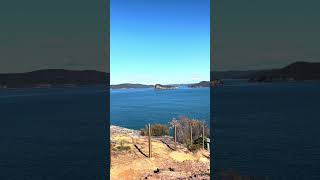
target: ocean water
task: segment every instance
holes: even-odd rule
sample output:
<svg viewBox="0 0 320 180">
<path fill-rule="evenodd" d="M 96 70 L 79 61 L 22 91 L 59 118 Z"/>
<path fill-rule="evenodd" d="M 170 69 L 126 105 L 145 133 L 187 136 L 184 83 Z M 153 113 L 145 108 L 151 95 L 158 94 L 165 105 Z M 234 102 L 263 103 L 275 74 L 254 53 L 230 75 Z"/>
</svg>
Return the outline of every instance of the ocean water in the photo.
<svg viewBox="0 0 320 180">
<path fill-rule="evenodd" d="M 106 88 L 102 87 L 79 87 L 76 88 L 25 89 L 7 90 L 0 90 L 0 179 L 7 180 L 50 180 L 59 179 L 64 180 L 75 179 L 79 180 L 90 179 L 103 179 L 106 174 L 106 157 L 107 141 L 105 124 L 107 120 L 108 97 Z"/>
<path fill-rule="evenodd" d="M 243 81 L 226 81 L 226 86 L 222 88 L 217 88 L 212 91 L 212 102 L 215 137 L 214 161 L 217 171 L 228 170 L 244 175 L 248 175 L 276 177 L 283 179 L 320 179 L 320 86 L 320 82 L 280 83 L 254 84 Z"/>
<path fill-rule="evenodd" d="M 119 89 L 111 90 L 110 97 L 110 114 L 111 124 L 134 129 L 140 129 L 145 127 L 149 123 L 153 124 L 156 123 L 168 124 L 173 118 L 177 118 L 180 116 L 185 116 L 198 119 L 209 123 L 210 119 L 210 88 L 182 88 L 172 90 L 156 90 L 152 88 L 140 89 Z"/>
<path fill-rule="evenodd" d="M 247 175 L 279 177 L 283 179 L 320 179 L 320 143 L 319 139 L 320 119 L 320 82 L 254 84 L 241 81 L 225 81 L 225 86 L 211 91 L 212 100 L 211 105 L 214 128 L 211 128 L 214 136 L 213 163 L 217 172 L 223 170 L 236 172 L 242 175 Z M 108 118 L 108 91 L 103 87 L 83 87 L 79 88 L 26 89 L 16 90 L 0 90 L 0 179 L 100 179 L 104 176 L 106 152 L 105 125 Z M 182 88 L 177 90 L 163 91 L 156 91 L 152 89 L 141 89 L 111 90 L 110 95 L 110 119 L 112 124 L 135 129 L 140 129 L 148 123 L 168 123 L 172 118 L 182 115 L 200 119 L 208 122 L 210 118 L 210 88 L 204 88 L 194 89 Z M 96 177 L 91 176 L 96 173 Z"/>
</svg>

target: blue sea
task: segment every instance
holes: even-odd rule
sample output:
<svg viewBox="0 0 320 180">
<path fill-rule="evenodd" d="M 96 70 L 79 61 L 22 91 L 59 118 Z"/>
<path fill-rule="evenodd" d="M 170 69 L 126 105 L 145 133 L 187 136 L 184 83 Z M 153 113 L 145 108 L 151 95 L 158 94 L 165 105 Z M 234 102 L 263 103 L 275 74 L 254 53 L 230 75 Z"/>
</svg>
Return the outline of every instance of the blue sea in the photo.
<svg viewBox="0 0 320 180">
<path fill-rule="evenodd" d="M 155 90 L 154 88 L 138 89 L 119 89 L 111 90 L 110 97 L 110 113 L 111 124 L 134 129 L 140 129 L 145 127 L 148 123 L 155 124 L 155 123 L 168 124 L 173 118 L 177 118 L 180 116 L 186 116 L 190 118 L 194 118 L 199 120 L 204 121 L 208 124 L 210 120 L 210 88 L 190 88 L 183 87 L 173 90 Z"/>
<path fill-rule="evenodd" d="M 211 91 L 212 99 L 211 104 L 214 129 L 211 128 L 214 138 L 215 147 L 212 151 L 214 164 L 216 171 L 229 170 L 245 175 L 282 177 L 282 179 L 320 179 L 320 109 L 320 83 L 316 82 L 254 84 L 243 81 L 225 81 L 225 86 Z M 104 176 L 106 144 L 105 134 L 108 104 L 108 91 L 103 87 L 77 87 L 69 88 L 0 90 L 0 179 L 100 179 Z M 190 89 L 186 87 L 175 90 L 162 91 L 151 89 L 134 89 L 110 90 L 110 120 L 112 124 L 135 129 L 143 128 L 147 123 L 168 123 L 171 119 L 182 115 L 203 120 L 208 122 L 210 118 L 210 88 L 204 88 Z"/>
<path fill-rule="evenodd" d="M 242 81 L 225 81 L 226 85 L 222 88 L 217 88 L 212 91 L 212 102 L 214 125 L 215 146 L 214 153 L 215 165 L 218 171 L 225 171 L 230 170 L 238 173 L 242 175 L 251 175 L 283 179 L 304 179 L 308 180 L 315 179 L 320 179 L 320 88 L 320 82 L 306 82 L 253 84 Z"/>
<path fill-rule="evenodd" d="M 67 180 L 73 179 L 82 180 L 86 179 L 99 180 L 104 178 L 106 174 L 106 156 L 107 148 L 106 129 L 105 125 L 107 117 L 108 99 L 106 87 L 77 87 L 75 88 L 26 89 L 0 90 L 0 179 L 3 180 Z"/>
</svg>

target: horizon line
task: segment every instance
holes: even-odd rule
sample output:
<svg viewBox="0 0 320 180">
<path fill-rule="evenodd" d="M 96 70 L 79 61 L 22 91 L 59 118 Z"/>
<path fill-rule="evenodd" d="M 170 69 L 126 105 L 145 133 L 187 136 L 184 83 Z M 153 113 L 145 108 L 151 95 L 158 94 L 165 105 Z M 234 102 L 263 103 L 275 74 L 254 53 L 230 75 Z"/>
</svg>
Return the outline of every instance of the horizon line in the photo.
<svg viewBox="0 0 320 180">
<path fill-rule="evenodd" d="M 191 84 L 198 83 L 204 81 L 211 81 L 209 80 L 200 80 L 195 82 L 191 82 L 175 83 L 152 83 L 154 84 L 146 83 L 146 84 L 142 82 L 138 83 L 134 82 L 134 83 L 129 82 L 123 83 L 110 83 L 110 85 L 115 85 L 130 84 L 136 84 L 147 85 L 151 85 L 153 86 L 157 84 L 166 85 L 176 85 Z"/>
</svg>

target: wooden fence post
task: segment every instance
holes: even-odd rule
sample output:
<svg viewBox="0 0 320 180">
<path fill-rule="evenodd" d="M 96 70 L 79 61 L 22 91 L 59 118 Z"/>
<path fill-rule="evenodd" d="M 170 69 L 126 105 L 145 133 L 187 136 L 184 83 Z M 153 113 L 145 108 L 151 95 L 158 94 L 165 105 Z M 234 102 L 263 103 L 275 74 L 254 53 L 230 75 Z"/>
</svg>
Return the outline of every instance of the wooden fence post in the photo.
<svg viewBox="0 0 320 180">
<path fill-rule="evenodd" d="M 202 148 L 205 149 L 204 147 L 205 139 L 204 140 L 205 136 L 205 132 L 204 123 L 203 121 L 203 128 L 202 137 L 203 141 L 202 144 Z"/>
<path fill-rule="evenodd" d="M 193 144 L 192 133 L 192 123 L 190 126 L 190 136 L 191 146 Z"/>
<path fill-rule="evenodd" d="M 174 141 L 175 151 L 177 149 L 176 146 L 176 125 L 174 125 Z"/>
<path fill-rule="evenodd" d="M 149 140 L 148 138 L 149 142 L 149 158 L 151 158 L 152 151 L 151 147 L 152 149 L 151 142 L 151 126 L 149 122 L 148 127 L 148 132 Z"/>
</svg>

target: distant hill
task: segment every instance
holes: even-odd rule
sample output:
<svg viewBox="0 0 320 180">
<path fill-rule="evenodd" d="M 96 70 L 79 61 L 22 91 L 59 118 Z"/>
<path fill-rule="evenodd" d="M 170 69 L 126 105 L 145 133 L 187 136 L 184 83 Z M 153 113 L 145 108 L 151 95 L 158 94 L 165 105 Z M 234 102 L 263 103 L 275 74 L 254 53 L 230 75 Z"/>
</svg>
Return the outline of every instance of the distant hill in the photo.
<svg viewBox="0 0 320 180">
<path fill-rule="evenodd" d="M 112 85 L 110 86 L 112 90 L 113 89 L 122 89 L 137 88 L 150 88 L 154 86 L 152 85 L 137 84 L 123 83 L 125 84 Z"/>
<path fill-rule="evenodd" d="M 259 72 L 256 70 L 249 70 L 247 71 L 211 71 L 211 77 L 212 81 L 214 79 L 247 79 L 254 73 Z"/>
<path fill-rule="evenodd" d="M 74 70 L 54 69 L 47 69 L 45 70 L 40 70 L 24 73 L 12 73 L 0 74 L 0 87 L 15 88 L 38 87 L 46 87 L 66 85 L 94 85 L 103 84 L 107 85 L 109 78 L 109 73 L 101 72 L 93 70 L 88 70 L 78 71 Z"/>
<path fill-rule="evenodd" d="M 44 70 L 40 70 L 24 73 L 4 73 L 0 74 L 0 88 L 15 88 L 38 87 L 65 86 L 92 85 L 108 85 L 109 79 L 109 73 L 101 72 L 93 70 L 85 70 L 81 71 L 58 69 L 48 69 Z M 251 82 L 263 82 L 286 81 L 315 80 L 320 80 L 320 63 L 302 62 L 296 62 L 280 69 L 245 71 L 235 71 L 215 72 L 211 72 L 211 79 L 246 79 Z M 176 87 L 174 86 L 167 86 L 158 84 L 157 86 L 149 85 L 125 83 L 127 84 L 111 85 L 111 88 L 115 89 L 124 88 L 149 88 L 154 87 L 157 89 L 171 89 Z M 205 81 L 199 83 L 188 85 L 191 87 L 208 87 L 210 83 Z"/>
<path fill-rule="evenodd" d="M 210 87 L 210 81 L 200 81 L 202 82 L 191 84 L 187 87 L 195 88 L 200 87 Z"/>
<path fill-rule="evenodd" d="M 188 85 L 188 87 L 192 88 L 207 87 L 219 87 L 224 85 L 224 82 L 221 80 L 212 80 L 211 82 L 209 81 L 201 81 L 201 82 Z"/>
<path fill-rule="evenodd" d="M 251 82 L 264 82 L 285 81 L 289 81 L 312 80 L 320 80 L 320 63 L 302 62 L 295 62 L 285 67 L 278 69 L 259 70 L 237 71 L 211 71 L 211 79 L 245 79 Z"/>
<path fill-rule="evenodd" d="M 249 80 L 251 82 L 264 82 L 285 81 L 291 81 L 312 80 L 320 80 L 320 63 L 302 62 L 296 62 L 280 69 L 276 69 L 268 70 L 258 71 L 250 75 Z"/>
</svg>

